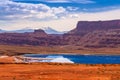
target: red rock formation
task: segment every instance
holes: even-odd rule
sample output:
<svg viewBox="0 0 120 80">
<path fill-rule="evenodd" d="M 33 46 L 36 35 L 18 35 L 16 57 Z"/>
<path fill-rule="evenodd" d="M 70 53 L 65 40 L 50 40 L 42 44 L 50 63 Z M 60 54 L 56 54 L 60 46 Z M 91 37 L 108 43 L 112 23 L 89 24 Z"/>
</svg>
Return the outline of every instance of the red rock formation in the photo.
<svg viewBox="0 0 120 80">
<path fill-rule="evenodd" d="M 73 30 L 72 30 L 66 34 L 62 35 L 52 35 L 46 34 L 43 30 L 39 29 L 40 30 L 35 30 L 34 32 L 30 33 L 1 33 L 0 36 L 0 44 L 2 44 L 23 45 L 45 46 L 64 45 L 71 45 L 71 46 L 75 45 L 84 47 L 93 48 L 111 47 L 120 47 L 120 20 L 115 20 L 111 21 L 83 21 L 81 22 L 79 21 L 76 28 Z"/>
<path fill-rule="evenodd" d="M 68 33 L 71 34 L 76 34 L 83 35 L 89 32 L 98 31 L 106 31 L 112 29 L 120 29 L 120 20 L 113 20 L 109 21 L 79 21 L 76 28 Z"/>
</svg>

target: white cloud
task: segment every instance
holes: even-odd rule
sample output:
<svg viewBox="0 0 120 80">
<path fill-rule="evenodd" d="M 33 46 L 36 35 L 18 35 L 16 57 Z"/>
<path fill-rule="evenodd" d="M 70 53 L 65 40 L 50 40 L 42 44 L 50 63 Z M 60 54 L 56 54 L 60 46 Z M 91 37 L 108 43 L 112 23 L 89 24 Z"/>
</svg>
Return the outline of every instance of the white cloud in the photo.
<svg viewBox="0 0 120 80">
<path fill-rule="evenodd" d="M 59 14 L 67 12 L 66 11 L 66 9 L 62 7 L 56 7 L 58 8 L 54 7 L 52 8 L 51 8 L 54 14 Z"/>
<path fill-rule="evenodd" d="M 70 11 L 76 11 L 80 8 L 76 7 L 73 7 L 69 6 L 66 8 Z"/>
<path fill-rule="evenodd" d="M 0 6 L 1 12 L 0 10 L 0 15 L 2 15 L 1 17 L 1 21 L 3 18 L 3 20 L 7 19 L 5 20 L 9 19 L 7 20 L 22 19 L 34 19 L 32 18 L 36 19 L 41 20 L 55 19 L 56 16 L 56 18 L 58 17 L 60 18 L 66 15 L 66 11 L 67 12 L 65 8 L 61 7 L 50 7 L 44 4 L 35 4 L 19 3 L 6 0 L 6 2 L 0 2 Z"/>
</svg>

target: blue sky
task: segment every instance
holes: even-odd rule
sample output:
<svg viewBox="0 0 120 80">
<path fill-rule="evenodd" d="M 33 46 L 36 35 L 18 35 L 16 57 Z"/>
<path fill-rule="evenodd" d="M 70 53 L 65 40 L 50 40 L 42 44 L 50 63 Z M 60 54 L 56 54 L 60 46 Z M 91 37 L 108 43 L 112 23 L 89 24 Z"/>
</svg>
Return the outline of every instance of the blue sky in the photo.
<svg viewBox="0 0 120 80">
<path fill-rule="evenodd" d="M 57 30 L 62 31 L 70 30 L 76 27 L 77 22 L 80 21 L 86 20 L 91 21 L 103 20 L 107 20 L 120 19 L 120 14 L 119 16 L 120 10 L 120 0 L 0 0 L 0 29 L 10 30 L 14 30 L 26 28 L 31 28 L 36 29 L 46 27 L 51 27 Z"/>
<path fill-rule="evenodd" d="M 106 10 L 110 10 L 112 9 L 108 7 L 113 7 L 118 8 L 118 5 L 120 8 L 120 0 L 13 0 L 13 1 L 26 3 L 30 3 L 37 4 L 42 3 L 47 5 L 51 7 L 60 7 L 58 6 L 66 7 L 70 6 L 74 7 L 78 7 L 79 9 L 80 10 L 85 9 L 83 8 L 88 9 L 88 12 L 92 12 L 91 11 L 95 12 L 99 11 L 103 11 L 102 7 L 103 8 L 106 8 Z M 96 10 L 97 7 L 99 10 Z"/>
</svg>

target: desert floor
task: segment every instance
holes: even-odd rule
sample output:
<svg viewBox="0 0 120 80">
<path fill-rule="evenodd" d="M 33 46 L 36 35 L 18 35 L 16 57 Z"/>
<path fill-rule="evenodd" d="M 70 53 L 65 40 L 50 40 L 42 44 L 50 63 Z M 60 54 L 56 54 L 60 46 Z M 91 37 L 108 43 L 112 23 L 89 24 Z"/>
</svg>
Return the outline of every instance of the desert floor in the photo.
<svg viewBox="0 0 120 80">
<path fill-rule="evenodd" d="M 18 64 L 14 63 L 13 57 L 3 57 L 5 58 L 0 58 L 0 80 L 120 80 L 120 64 L 102 64 L 98 65 L 88 64 L 90 65 L 82 64 L 69 64 L 51 63 L 30 63 L 26 64 L 24 63 L 20 63 Z M 111 49 L 84 49 L 77 47 L 73 48 L 69 47 L 62 47 L 62 46 L 55 48 L 57 47 L 41 47 L 35 46 L 37 47 L 29 46 L 16 46 L 0 45 L 0 54 L 3 55 L 16 55 L 21 54 L 19 55 L 26 53 L 49 53 L 47 52 L 56 53 L 60 53 L 64 52 L 69 53 L 88 53 L 97 54 L 101 53 L 110 54 L 116 53 L 116 54 L 120 55 L 120 50 L 119 48 Z"/>
<path fill-rule="evenodd" d="M 93 65 L 77 64 L 69 64 L 47 63 L 31 63 L 27 64 L 0 64 L 0 80 L 120 80 L 120 64 L 112 65 L 113 64 L 106 65 L 108 64 L 104 65 Z"/>
<path fill-rule="evenodd" d="M 53 53 L 51 54 L 56 53 L 54 54 L 59 53 L 69 53 L 74 54 L 72 53 L 85 54 L 107 54 L 120 55 L 120 48 L 85 48 L 78 46 L 49 46 L 45 47 L 41 46 L 23 46 L 9 45 L 0 45 L 0 54 L 3 55 L 20 55 L 28 53 L 36 54 L 34 53 L 38 54 L 42 53 L 44 54 L 48 53 L 47 54 Z"/>
</svg>

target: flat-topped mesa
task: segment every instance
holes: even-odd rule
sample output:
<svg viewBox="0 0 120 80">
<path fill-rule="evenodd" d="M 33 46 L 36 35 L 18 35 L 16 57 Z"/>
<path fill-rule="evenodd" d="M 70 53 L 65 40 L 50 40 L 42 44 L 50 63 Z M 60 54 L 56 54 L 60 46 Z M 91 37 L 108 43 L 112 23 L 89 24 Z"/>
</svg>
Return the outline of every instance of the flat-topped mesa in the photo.
<svg viewBox="0 0 120 80">
<path fill-rule="evenodd" d="M 34 30 L 33 34 L 34 33 L 33 35 L 43 37 L 47 37 L 48 35 L 49 34 L 45 33 L 45 31 L 41 29 L 36 29 L 38 30 Z"/>
<path fill-rule="evenodd" d="M 113 29 L 120 29 L 120 20 L 113 20 L 109 21 L 79 21 L 76 28 L 75 29 L 70 31 L 69 34 L 76 34 L 83 35 L 89 32 L 98 31 L 105 31 Z"/>
<path fill-rule="evenodd" d="M 35 30 L 34 29 L 34 33 L 42 33 L 47 34 L 43 31 L 45 30 L 39 29 Z"/>
</svg>

